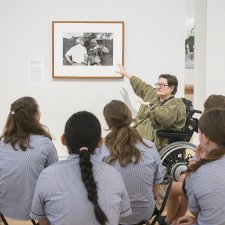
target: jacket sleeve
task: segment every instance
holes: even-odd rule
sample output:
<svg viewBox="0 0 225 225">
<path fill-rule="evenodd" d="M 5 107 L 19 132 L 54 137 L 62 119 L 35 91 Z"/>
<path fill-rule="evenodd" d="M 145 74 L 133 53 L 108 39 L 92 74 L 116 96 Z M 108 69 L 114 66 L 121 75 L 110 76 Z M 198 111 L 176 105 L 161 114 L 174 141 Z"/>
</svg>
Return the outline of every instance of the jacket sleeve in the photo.
<svg viewBox="0 0 225 225">
<path fill-rule="evenodd" d="M 144 99 L 146 95 L 147 96 L 150 98 L 152 98 L 156 97 L 156 91 L 151 85 L 147 84 L 139 78 L 134 76 L 132 76 L 130 80 L 130 83 L 136 95 L 137 95 L 141 98 Z"/>
<path fill-rule="evenodd" d="M 182 105 L 174 101 L 173 103 L 169 103 L 165 105 L 160 106 L 159 104 L 155 104 L 150 107 L 150 116 L 152 124 L 153 127 L 156 128 L 160 125 L 164 127 L 162 128 L 165 129 L 170 128 L 175 122 L 176 124 L 179 119 L 181 128 L 180 129 L 182 128 L 185 123 L 186 119 L 186 113 L 185 108 L 181 106 Z"/>
</svg>

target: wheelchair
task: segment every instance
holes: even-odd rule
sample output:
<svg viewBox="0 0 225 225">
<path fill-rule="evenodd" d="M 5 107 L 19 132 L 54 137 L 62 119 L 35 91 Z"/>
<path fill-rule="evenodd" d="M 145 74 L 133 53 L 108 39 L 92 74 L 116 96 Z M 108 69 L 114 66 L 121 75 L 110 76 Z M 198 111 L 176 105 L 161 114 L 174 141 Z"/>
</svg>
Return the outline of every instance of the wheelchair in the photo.
<svg viewBox="0 0 225 225">
<path fill-rule="evenodd" d="M 162 162 L 163 168 L 163 174 L 164 178 L 163 182 L 160 186 L 160 197 L 163 198 L 165 197 L 165 188 L 168 184 L 168 177 L 172 178 L 173 181 L 179 181 L 181 173 L 186 170 L 189 163 L 195 155 L 195 150 L 196 146 L 189 142 L 193 136 L 194 132 L 198 132 L 198 119 L 194 117 L 194 113 L 202 114 L 202 111 L 194 109 L 191 101 L 184 98 L 183 100 L 186 106 L 187 119 L 186 120 L 185 126 L 183 131 L 161 130 L 158 131 L 157 134 L 160 137 L 164 137 L 169 139 L 169 144 L 159 151 L 159 154 Z"/>
</svg>

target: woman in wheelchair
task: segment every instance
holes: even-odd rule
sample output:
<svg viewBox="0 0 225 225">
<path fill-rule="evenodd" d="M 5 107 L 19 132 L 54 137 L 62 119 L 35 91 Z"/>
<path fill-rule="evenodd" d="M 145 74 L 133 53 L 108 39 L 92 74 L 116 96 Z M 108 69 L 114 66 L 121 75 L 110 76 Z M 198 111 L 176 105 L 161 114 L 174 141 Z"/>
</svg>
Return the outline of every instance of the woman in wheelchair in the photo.
<svg viewBox="0 0 225 225">
<path fill-rule="evenodd" d="M 136 122 L 136 128 L 137 130 L 143 138 L 150 140 L 154 142 L 158 150 L 168 145 L 169 141 L 168 137 L 158 136 L 157 133 L 158 130 L 169 130 L 182 131 L 185 125 L 186 117 L 186 106 L 181 98 L 174 98 L 177 91 L 178 81 L 176 77 L 172 75 L 168 74 L 161 74 L 157 83 L 156 83 L 154 88 L 137 77 L 129 75 L 129 74 L 122 65 L 118 65 L 120 71 L 116 72 L 130 79 L 130 83 L 136 95 L 143 99 L 143 101 L 139 109 L 138 114 L 135 120 Z"/>
<path fill-rule="evenodd" d="M 153 213 L 155 206 L 155 199 L 157 198 L 159 191 L 159 185 L 162 181 L 162 164 L 157 150 L 154 144 L 150 141 L 141 138 L 138 132 L 131 126 L 132 122 L 132 117 L 131 112 L 127 106 L 122 102 L 117 100 L 113 100 L 104 107 L 103 113 L 110 131 L 105 138 L 105 143 L 100 149 L 98 157 L 100 160 L 104 158 L 106 162 L 110 164 L 118 170 L 122 176 L 131 202 L 132 214 L 121 219 L 120 224 L 137 224 L 141 221 L 150 219 Z"/>
</svg>

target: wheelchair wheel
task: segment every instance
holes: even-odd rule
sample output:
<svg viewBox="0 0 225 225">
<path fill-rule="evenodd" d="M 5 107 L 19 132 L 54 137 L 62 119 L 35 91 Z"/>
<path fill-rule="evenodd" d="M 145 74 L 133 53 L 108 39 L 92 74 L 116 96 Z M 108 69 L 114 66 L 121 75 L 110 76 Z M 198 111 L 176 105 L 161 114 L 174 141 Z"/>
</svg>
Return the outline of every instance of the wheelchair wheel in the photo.
<svg viewBox="0 0 225 225">
<path fill-rule="evenodd" d="M 163 174 L 164 178 L 163 182 L 160 186 L 160 197 L 164 199 L 165 193 L 165 189 L 168 184 L 168 180 L 171 176 L 174 181 L 179 181 L 180 176 L 182 172 L 186 170 L 190 160 L 191 160 L 192 156 L 195 155 L 195 150 L 196 146 L 194 144 L 187 142 L 175 142 L 168 145 L 161 150 L 159 152 L 163 167 Z"/>
</svg>

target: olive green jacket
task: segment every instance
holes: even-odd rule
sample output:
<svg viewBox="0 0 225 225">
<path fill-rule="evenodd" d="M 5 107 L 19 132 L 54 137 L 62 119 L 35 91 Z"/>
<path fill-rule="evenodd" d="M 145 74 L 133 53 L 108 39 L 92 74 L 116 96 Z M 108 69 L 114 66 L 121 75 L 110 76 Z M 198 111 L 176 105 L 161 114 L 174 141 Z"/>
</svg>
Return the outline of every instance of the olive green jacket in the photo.
<svg viewBox="0 0 225 225">
<path fill-rule="evenodd" d="M 143 105 L 140 106 L 137 117 L 135 118 L 136 124 L 136 128 L 142 137 L 147 139 L 153 141 L 158 149 L 161 149 L 167 145 L 169 141 L 168 138 L 162 137 L 157 137 L 157 130 L 172 130 L 181 131 L 184 127 L 186 120 L 186 106 L 181 98 L 176 98 L 173 96 L 169 99 L 163 102 L 165 103 L 160 102 L 159 98 L 156 93 L 156 89 L 146 83 L 137 77 L 131 76 L 130 83 L 135 93 L 141 98 L 145 101 L 150 102 L 150 106 L 149 108 Z"/>
</svg>

